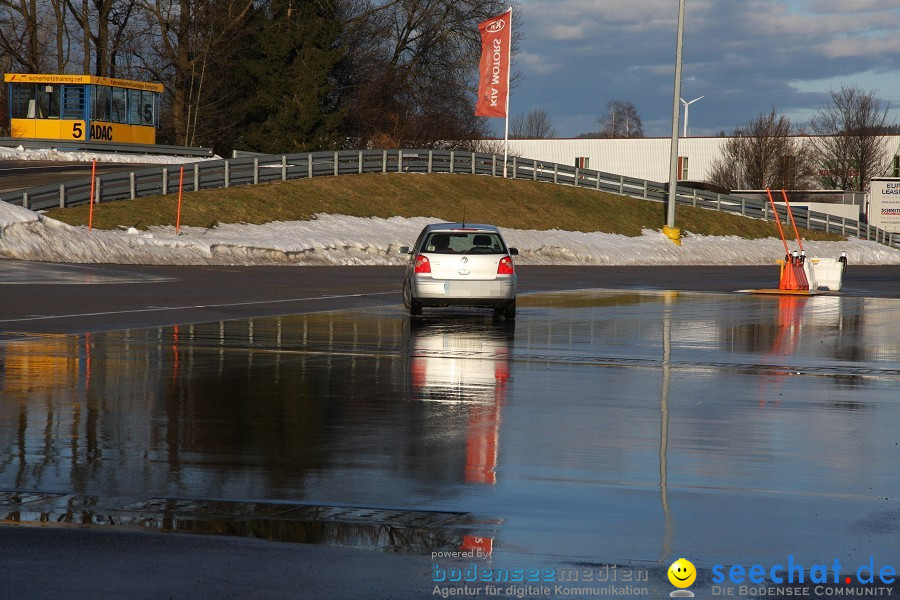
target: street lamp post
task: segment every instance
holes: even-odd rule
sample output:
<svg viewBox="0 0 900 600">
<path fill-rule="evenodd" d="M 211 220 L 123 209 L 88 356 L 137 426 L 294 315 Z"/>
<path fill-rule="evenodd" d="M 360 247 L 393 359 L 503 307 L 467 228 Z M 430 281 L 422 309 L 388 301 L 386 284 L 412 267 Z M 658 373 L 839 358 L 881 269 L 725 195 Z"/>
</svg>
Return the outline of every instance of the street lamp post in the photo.
<svg viewBox="0 0 900 600">
<path fill-rule="evenodd" d="M 663 229 L 663 233 L 676 244 L 681 245 L 680 230 L 675 227 L 675 211 L 677 176 L 678 148 L 678 124 L 680 113 L 682 67 L 682 55 L 685 0 L 679 0 L 679 7 L 676 48 L 675 80 L 674 89 L 670 162 L 670 169 L 666 225 Z"/>
<path fill-rule="evenodd" d="M 680 100 L 684 105 L 684 119 L 683 132 L 682 137 L 688 137 L 688 127 L 689 109 L 689 105 L 705 97 L 704 95 L 693 100 L 687 102 L 682 99 Z"/>
</svg>

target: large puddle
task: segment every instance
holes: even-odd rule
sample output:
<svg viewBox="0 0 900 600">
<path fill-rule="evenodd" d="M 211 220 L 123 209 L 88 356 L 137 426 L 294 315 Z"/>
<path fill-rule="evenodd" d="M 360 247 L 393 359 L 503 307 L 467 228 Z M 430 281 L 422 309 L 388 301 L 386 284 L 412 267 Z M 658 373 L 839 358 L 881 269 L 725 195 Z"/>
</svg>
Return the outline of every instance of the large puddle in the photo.
<svg viewBox="0 0 900 600">
<path fill-rule="evenodd" d="M 479 548 L 501 559 L 599 564 L 655 564 L 688 555 L 698 566 L 831 557 L 864 562 L 872 555 L 894 560 L 900 523 L 900 384 L 900 300 L 840 297 L 811 298 L 598 290 L 519 297 L 520 317 L 512 324 L 474 312 L 431 313 L 413 322 L 398 307 L 71 336 L 7 336 L 0 341 L 0 518 L 20 522 L 81 522 L 411 550 Z"/>
</svg>

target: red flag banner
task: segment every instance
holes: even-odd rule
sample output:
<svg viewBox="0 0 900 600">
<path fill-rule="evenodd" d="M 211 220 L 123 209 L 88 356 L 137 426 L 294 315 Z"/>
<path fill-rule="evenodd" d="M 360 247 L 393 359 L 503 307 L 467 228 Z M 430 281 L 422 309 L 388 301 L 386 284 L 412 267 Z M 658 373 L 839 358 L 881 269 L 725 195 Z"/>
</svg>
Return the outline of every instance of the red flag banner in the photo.
<svg viewBox="0 0 900 600">
<path fill-rule="evenodd" d="M 507 117 L 507 99 L 509 91 L 509 77 L 511 41 L 511 10 L 501 15 L 480 23 L 478 27 L 482 42 L 482 52 L 479 67 L 479 90 L 475 114 L 479 116 L 496 117 Z"/>
</svg>

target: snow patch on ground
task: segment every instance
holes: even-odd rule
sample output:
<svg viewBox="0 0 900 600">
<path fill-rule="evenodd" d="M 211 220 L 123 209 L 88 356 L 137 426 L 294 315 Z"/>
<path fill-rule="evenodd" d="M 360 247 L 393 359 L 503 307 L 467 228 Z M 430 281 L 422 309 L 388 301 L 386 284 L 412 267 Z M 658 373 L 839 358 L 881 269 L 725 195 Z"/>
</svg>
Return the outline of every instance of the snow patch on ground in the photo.
<svg viewBox="0 0 900 600">
<path fill-rule="evenodd" d="M 204 157 L 183 157 L 146 154 L 116 153 L 107 153 L 95 151 L 63 151 L 55 149 L 27 149 L 22 146 L 14 147 L 0 147 L 0 160 L 79 162 L 91 162 L 95 160 L 99 162 L 122 163 L 167 164 L 178 164 L 195 162 L 205 160 L 222 159 L 218 156 L 210 158 Z"/>
<path fill-rule="evenodd" d="M 209 229 L 184 226 L 177 235 L 172 227 L 154 227 L 149 230 L 89 231 L 85 226 L 73 227 L 8 203 L 0 203 L 0 256 L 17 259 L 75 263 L 254 265 L 267 264 L 340 265 L 401 265 L 407 257 L 398 253 L 400 245 L 411 245 L 423 227 L 440 219 L 431 218 L 368 218 L 323 214 L 310 221 L 275 222 L 262 225 L 226 224 Z M 679 247 L 657 231 L 645 230 L 639 237 L 554 230 L 546 231 L 503 229 L 507 242 L 519 250 L 518 264 L 655 265 L 738 265 L 771 264 L 784 253 L 780 239 L 746 240 L 735 237 L 687 235 Z M 807 253 L 813 257 L 838 257 L 842 251 L 847 252 L 851 264 L 900 264 L 900 252 L 876 243 L 852 239 L 845 242 L 806 242 Z"/>
</svg>

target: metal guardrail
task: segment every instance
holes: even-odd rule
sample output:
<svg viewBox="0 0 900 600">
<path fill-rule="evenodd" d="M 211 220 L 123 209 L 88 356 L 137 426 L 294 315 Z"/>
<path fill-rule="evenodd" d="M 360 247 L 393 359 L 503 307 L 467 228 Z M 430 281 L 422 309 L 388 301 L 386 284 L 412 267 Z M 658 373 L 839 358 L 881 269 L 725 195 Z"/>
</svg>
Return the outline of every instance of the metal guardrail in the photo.
<svg viewBox="0 0 900 600">
<path fill-rule="evenodd" d="M 369 173 L 453 173 L 503 177 L 503 157 L 493 154 L 437 150 L 356 150 L 242 157 L 200 162 L 184 166 L 184 190 L 193 191 L 314 177 Z M 667 202 L 667 184 L 530 159 L 510 157 L 507 163 L 508 178 L 574 186 L 660 202 Z M 96 176 L 95 202 L 103 202 L 177 193 L 182 165 L 162 165 L 131 172 L 118 172 Z M 89 201 L 91 181 L 90 177 L 59 184 L 46 185 L 0 194 L 0 200 L 37 210 L 81 204 Z M 806 228 L 876 241 L 900 249 L 900 235 L 852 219 L 796 208 L 793 212 L 795 220 Z M 748 217 L 771 220 L 773 211 L 767 202 L 678 186 L 675 197 L 678 204 L 739 214 Z M 779 218 L 786 222 L 786 209 L 781 205 L 778 209 Z"/>
<path fill-rule="evenodd" d="M 119 153 L 128 153 L 201 157 L 214 157 L 213 148 L 147 144 L 131 144 L 107 142 L 87 142 L 75 140 L 56 140 L 21 138 L 0 138 L 0 146 L 7 147 L 22 147 L 28 149 L 45 149 L 49 148 L 61 151 L 93 151 Z"/>
<path fill-rule="evenodd" d="M 252 157 L 257 156 L 255 157 L 269 156 L 265 153 L 261 153 L 236 149 L 232 151 L 232 158 L 247 157 Z"/>
</svg>

